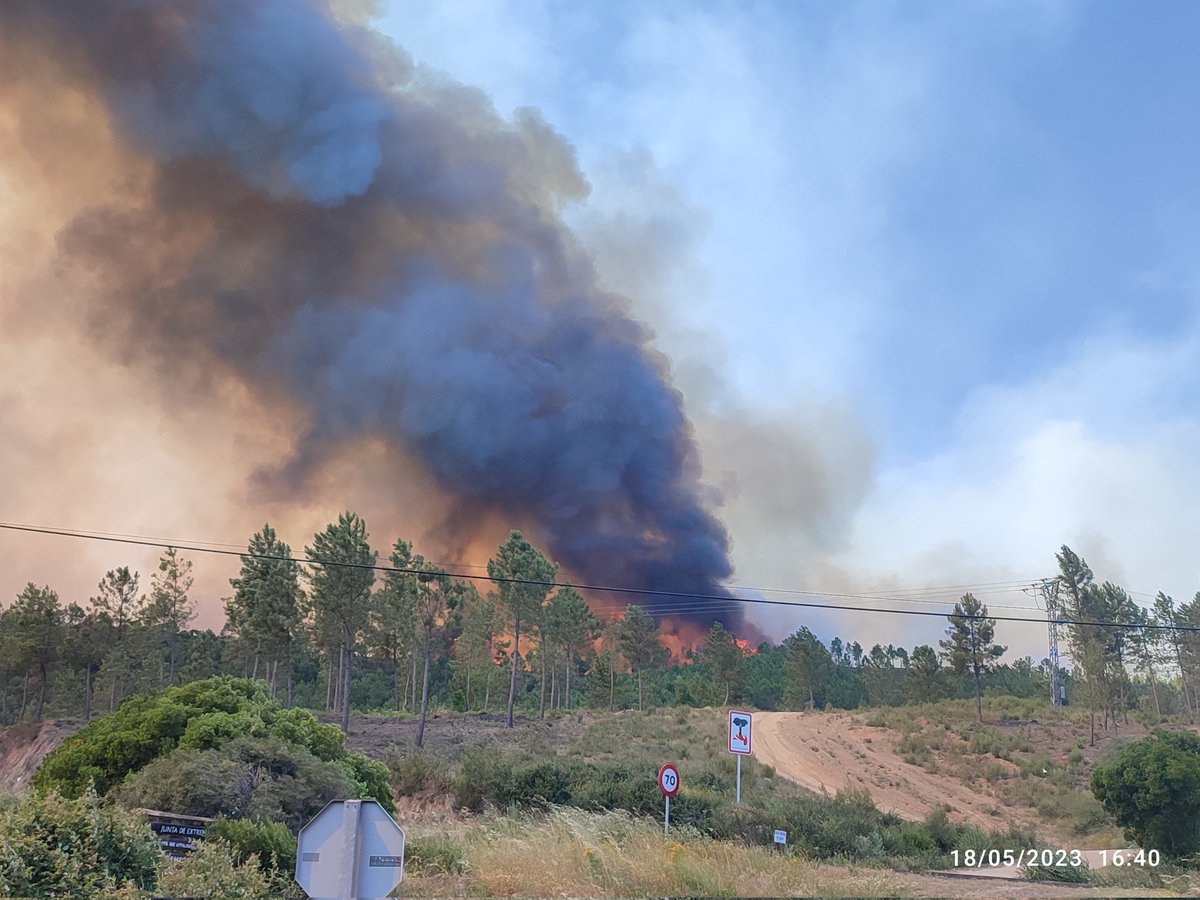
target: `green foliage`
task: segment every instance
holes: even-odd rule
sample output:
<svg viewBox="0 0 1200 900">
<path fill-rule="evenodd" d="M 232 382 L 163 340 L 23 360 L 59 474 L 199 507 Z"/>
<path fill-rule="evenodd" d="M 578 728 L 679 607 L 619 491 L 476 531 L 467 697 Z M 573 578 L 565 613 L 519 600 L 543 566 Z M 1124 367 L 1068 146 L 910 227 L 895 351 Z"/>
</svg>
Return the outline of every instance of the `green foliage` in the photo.
<svg viewBox="0 0 1200 900">
<path fill-rule="evenodd" d="M 557 564 L 551 562 L 518 531 L 514 530 L 498 549 L 495 557 L 487 563 L 488 576 L 496 581 L 499 599 L 512 618 L 513 632 L 512 665 L 506 715 L 508 725 L 512 726 L 516 697 L 516 676 L 520 653 L 521 622 L 523 617 L 527 619 L 536 617 L 550 591 L 557 569 Z"/>
<path fill-rule="evenodd" d="M 974 677 L 978 716 L 982 722 L 981 697 L 981 677 L 984 672 L 990 670 L 1007 648 L 994 643 L 995 620 L 988 617 L 988 608 L 970 593 L 965 593 L 948 617 L 950 625 L 947 631 L 947 639 L 939 642 L 945 652 L 949 667 L 958 675 L 969 673 Z"/>
<path fill-rule="evenodd" d="M 341 759 L 346 753 L 344 732 L 334 726 L 320 723 L 313 714 L 305 710 L 292 708 L 279 710 L 269 728 L 270 734 L 287 742 L 302 746 L 319 759 L 329 761 Z"/>
<path fill-rule="evenodd" d="M 129 699 L 117 712 L 86 725 L 44 760 L 33 780 L 40 791 L 57 790 L 69 796 L 79 796 L 91 781 L 102 795 L 127 778 L 131 782 L 122 795 L 132 803 L 196 815 L 283 817 L 296 828 L 331 798 L 353 796 L 376 799 L 391 813 L 393 809 L 386 767 L 344 749 L 344 737 L 335 727 L 319 723 L 309 711 L 282 709 L 258 682 L 222 677 Z M 136 775 L 157 761 L 143 777 Z"/>
<path fill-rule="evenodd" d="M 253 854 L 263 868 L 291 877 L 295 870 L 297 847 L 297 836 L 282 822 L 261 822 L 245 819 L 238 820 L 219 817 L 207 827 L 206 841 L 218 838 L 228 843 L 234 852 L 235 861 L 241 866 Z"/>
<path fill-rule="evenodd" d="M 94 793 L 70 800 L 56 794 L 26 796 L 13 806 L 0 809 L 0 896 L 27 898 L 89 898 L 111 896 L 123 888 L 149 889 L 154 887 L 162 854 L 145 819 L 100 801 Z"/>
<path fill-rule="evenodd" d="M 428 835 L 413 838 L 405 843 L 405 873 L 418 876 L 433 875 L 460 875 L 466 872 L 468 865 L 463 851 L 450 837 L 443 835 Z"/>
<path fill-rule="evenodd" d="M 465 752 L 458 766 L 451 783 L 455 803 L 457 807 L 475 812 L 482 811 L 488 802 L 495 803 L 510 775 L 511 766 L 500 752 L 486 745 L 475 745 Z"/>
<path fill-rule="evenodd" d="M 279 882 L 271 877 L 260 865 L 257 858 L 252 856 L 238 863 L 236 851 L 221 839 L 202 842 L 196 851 L 176 864 L 163 876 L 160 889 L 164 894 L 175 897 L 205 897 L 226 900 L 272 900 L 281 896 Z"/>
<path fill-rule="evenodd" d="M 1092 791 L 1104 807 L 1124 829 L 1127 837 L 1145 849 L 1157 849 L 1170 857 L 1181 858 L 1200 851 L 1200 737 L 1190 732 L 1161 732 L 1125 745 L 1112 761 L 1097 765 L 1091 776 Z"/>
<path fill-rule="evenodd" d="M 40 791 L 55 790 L 72 797 L 80 796 L 92 782 L 99 793 L 104 794 L 128 774 L 137 771 L 156 758 L 173 750 L 190 727 L 198 741 L 207 736 L 203 723 L 206 718 L 218 714 L 232 715 L 243 710 L 268 710 L 272 703 L 260 683 L 226 677 L 193 683 L 154 694 L 136 696 L 127 701 L 114 713 L 95 720 L 73 735 L 45 759 L 34 776 L 34 784 Z"/>
<path fill-rule="evenodd" d="M 386 754 L 385 763 L 389 773 L 389 782 L 395 793 L 401 796 L 411 796 L 428 787 L 442 788 L 448 785 L 447 766 L 441 758 L 427 751 L 412 746 L 405 752 L 394 746 Z"/>
<path fill-rule="evenodd" d="M 807 627 L 801 627 L 784 641 L 787 652 L 784 668 L 785 683 L 784 700 L 790 709 L 816 708 L 818 694 L 823 694 L 823 689 L 833 664 L 824 645 Z"/>
<path fill-rule="evenodd" d="M 672 805 L 672 822 L 713 838 L 770 846 L 775 828 L 787 829 L 795 846 L 816 859 L 842 858 L 878 862 L 900 859 L 913 868 L 947 864 L 946 854 L 953 849 L 1032 846 L 1033 836 L 1017 832 L 990 834 L 969 826 L 954 825 L 940 809 L 922 823 L 912 823 L 879 811 L 865 791 L 842 791 L 832 798 L 804 791 L 754 790 L 754 766 L 743 770 L 744 805 L 735 805 L 731 793 L 732 781 L 721 771 L 710 769 L 693 772 Z M 614 763 L 583 762 L 554 756 L 529 763 L 528 757 L 504 754 L 480 745 L 466 752 L 453 779 L 456 802 L 467 809 L 571 806 L 593 811 L 624 810 L 639 816 L 662 817 L 663 802 L 650 769 L 637 769 Z"/>
<path fill-rule="evenodd" d="M 295 832 L 331 800 L 357 796 L 388 799 L 382 806 L 392 811 L 385 767 L 352 753 L 339 762 L 321 761 L 302 748 L 271 738 L 243 737 L 218 750 L 197 751 L 182 747 L 145 767 L 119 787 L 115 793 L 127 804 L 209 817 L 221 816 L 281 822 Z"/>
<path fill-rule="evenodd" d="M 237 578 L 231 579 L 234 595 L 226 600 L 227 633 L 234 635 L 268 659 L 288 659 L 301 617 L 300 606 L 299 565 L 293 559 L 289 545 L 280 540 L 269 524 L 265 524 L 261 531 L 251 537 L 246 554 L 241 557 L 241 568 Z"/>
<path fill-rule="evenodd" d="M 371 608 L 371 589 L 375 580 L 374 567 L 378 554 L 370 548 L 365 521 L 349 511 L 340 515 L 336 523 L 330 523 L 324 531 L 315 534 L 312 546 L 305 548 L 305 554 L 313 563 L 307 574 L 311 588 L 310 598 L 314 633 L 328 654 L 339 648 L 342 659 L 346 660 L 340 694 L 342 731 L 348 731 L 351 697 L 351 664 L 358 644 L 369 623 Z"/>
<path fill-rule="evenodd" d="M 178 742 L 180 748 L 203 750 L 223 746 L 241 735 L 263 736 L 266 731 L 266 726 L 257 710 L 243 709 L 233 713 L 217 711 L 204 716 L 195 718 L 188 722 Z"/>
<path fill-rule="evenodd" d="M 1084 860 L 1080 865 L 1043 865 L 1039 863 L 1022 867 L 1021 874 L 1023 878 L 1036 881 L 1083 884 L 1090 883 L 1092 879 L 1090 867 Z"/>
<path fill-rule="evenodd" d="M 39 690 L 35 700 L 34 720 L 41 720 L 48 687 L 49 671 L 60 653 L 64 613 L 58 594 L 48 587 L 37 587 L 30 582 L 18 596 L 10 608 L 2 614 L 4 621 L 4 659 L 0 659 L 0 663 L 17 671 L 38 675 Z"/>
<path fill-rule="evenodd" d="M 387 766 L 357 753 L 347 753 L 339 762 L 357 787 L 356 797 L 375 799 L 387 811 L 394 814 L 395 810 L 389 783 L 389 772 Z"/>
<path fill-rule="evenodd" d="M 185 815 L 212 816 L 220 815 L 239 816 L 244 814 L 252 787 L 246 766 L 218 751 L 203 751 L 180 749 L 151 763 L 133 775 L 111 793 L 126 806 L 173 811 Z"/>
</svg>

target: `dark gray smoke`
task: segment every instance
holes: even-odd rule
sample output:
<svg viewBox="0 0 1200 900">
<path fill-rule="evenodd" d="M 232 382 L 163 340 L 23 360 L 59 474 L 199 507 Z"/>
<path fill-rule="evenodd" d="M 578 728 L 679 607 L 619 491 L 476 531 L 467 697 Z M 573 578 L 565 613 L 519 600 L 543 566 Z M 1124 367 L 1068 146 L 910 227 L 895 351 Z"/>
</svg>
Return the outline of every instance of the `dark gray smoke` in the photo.
<svg viewBox="0 0 1200 900">
<path fill-rule="evenodd" d="M 730 572 L 727 534 L 703 503 L 694 437 L 665 367 L 621 298 L 603 293 L 558 210 L 587 194 L 571 151 L 533 111 L 502 120 L 479 93 L 416 72 L 401 53 L 370 31 L 338 20 L 319 0 L 5 0 L 0 6 L 0 56 L 16 47 L 51 55 L 84 90 L 100 98 L 130 151 L 152 162 L 146 182 L 124 187 L 121 200 L 79 217 L 59 240 L 64 259 L 90 288 L 84 312 L 96 333 L 123 354 L 141 356 L 175 390 L 194 390 L 213 366 L 231 370 L 250 387 L 308 405 L 311 425 L 278 475 L 293 485 L 348 441 L 376 438 L 416 451 L 437 480 L 471 509 L 498 510 L 518 521 L 532 521 L 555 558 L 578 576 L 595 583 L 719 593 Z M 21 78 L 19 66 L 0 63 L 0 78 Z"/>
</svg>

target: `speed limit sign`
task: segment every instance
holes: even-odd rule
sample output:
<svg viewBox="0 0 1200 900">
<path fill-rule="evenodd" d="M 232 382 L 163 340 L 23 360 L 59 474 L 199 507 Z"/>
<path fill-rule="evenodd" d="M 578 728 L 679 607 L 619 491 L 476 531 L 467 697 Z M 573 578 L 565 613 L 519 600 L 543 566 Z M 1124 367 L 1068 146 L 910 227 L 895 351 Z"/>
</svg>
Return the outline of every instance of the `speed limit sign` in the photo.
<svg viewBox="0 0 1200 900">
<path fill-rule="evenodd" d="M 663 795 L 667 797 L 672 797 L 676 795 L 680 786 L 680 781 L 678 771 L 674 765 L 670 764 L 665 764 L 660 769 L 658 773 L 658 785 Z"/>
</svg>

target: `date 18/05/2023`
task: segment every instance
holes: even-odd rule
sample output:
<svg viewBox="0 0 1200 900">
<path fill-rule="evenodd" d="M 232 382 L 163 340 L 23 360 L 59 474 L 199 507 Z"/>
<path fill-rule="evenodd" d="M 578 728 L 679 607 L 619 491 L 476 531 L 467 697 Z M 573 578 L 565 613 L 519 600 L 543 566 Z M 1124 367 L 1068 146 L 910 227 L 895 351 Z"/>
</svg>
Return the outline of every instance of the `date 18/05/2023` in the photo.
<svg viewBox="0 0 1200 900">
<path fill-rule="evenodd" d="M 1073 867 L 1084 866 L 1087 862 L 1082 850 L 1064 850 L 1026 848 L 1022 849 L 995 849 L 979 851 L 972 849 L 950 851 L 954 867 L 976 868 L 1010 866 Z M 1102 850 L 1096 851 L 1100 855 L 1099 865 L 1157 867 L 1161 861 L 1161 855 L 1157 849 L 1146 850 L 1131 849 Z"/>
</svg>

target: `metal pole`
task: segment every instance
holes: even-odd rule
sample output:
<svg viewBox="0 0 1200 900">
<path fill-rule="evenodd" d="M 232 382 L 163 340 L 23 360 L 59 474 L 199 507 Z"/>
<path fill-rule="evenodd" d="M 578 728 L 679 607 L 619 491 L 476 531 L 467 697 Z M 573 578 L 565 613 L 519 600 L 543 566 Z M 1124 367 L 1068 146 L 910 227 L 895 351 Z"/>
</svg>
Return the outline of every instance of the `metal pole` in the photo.
<svg viewBox="0 0 1200 900">
<path fill-rule="evenodd" d="M 736 793 L 736 801 L 739 805 L 741 801 L 741 763 L 742 755 L 740 754 L 736 756 L 737 764 Z"/>
<path fill-rule="evenodd" d="M 356 883 L 359 836 L 358 830 L 362 800 L 344 801 L 343 810 L 343 838 L 342 859 L 345 867 L 339 872 L 339 900 L 358 900 Z"/>
<path fill-rule="evenodd" d="M 670 803 L 670 796 L 665 794 L 665 807 L 664 830 L 664 836 L 667 836 L 669 831 Z"/>
</svg>

